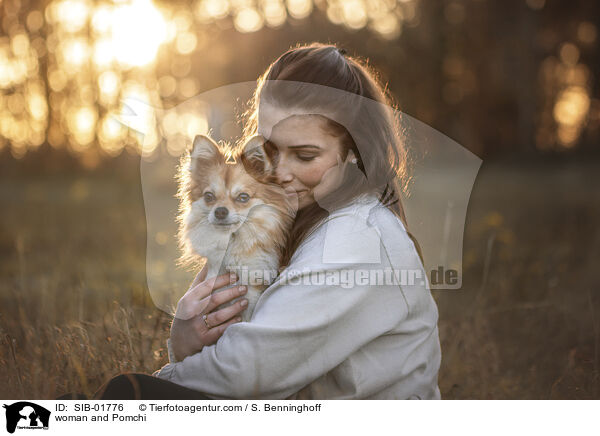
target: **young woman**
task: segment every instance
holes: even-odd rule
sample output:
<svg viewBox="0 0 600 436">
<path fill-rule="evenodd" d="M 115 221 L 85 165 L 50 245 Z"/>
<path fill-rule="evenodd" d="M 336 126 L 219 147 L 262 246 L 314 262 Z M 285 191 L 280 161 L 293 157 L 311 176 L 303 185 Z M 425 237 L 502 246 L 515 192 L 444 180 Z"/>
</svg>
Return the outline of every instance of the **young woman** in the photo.
<svg viewBox="0 0 600 436">
<path fill-rule="evenodd" d="M 399 196 L 405 181 L 406 154 L 391 101 L 367 64 L 348 55 L 333 45 L 314 44 L 289 50 L 277 59 L 259 80 L 245 130 L 245 135 L 261 134 L 267 139 L 266 146 L 279 184 L 297 196 L 299 208 L 282 264 L 285 268 L 257 303 L 251 322 L 238 322 L 237 316 L 244 308 L 240 303 L 214 312 L 217 306 L 244 293 L 243 287 L 235 287 L 211 297 L 211 291 L 230 282 L 227 276 L 206 279 L 202 271 L 186 296 L 179 303 L 181 311 L 192 305 L 201 305 L 203 315 L 187 320 L 174 319 L 169 342 L 170 362 L 153 377 L 135 374 L 118 376 L 102 388 L 97 398 L 114 399 L 118 398 L 399 399 L 440 399 L 437 378 L 441 356 L 437 326 L 438 311 L 428 289 L 417 244 L 409 233 Z"/>
</svg>

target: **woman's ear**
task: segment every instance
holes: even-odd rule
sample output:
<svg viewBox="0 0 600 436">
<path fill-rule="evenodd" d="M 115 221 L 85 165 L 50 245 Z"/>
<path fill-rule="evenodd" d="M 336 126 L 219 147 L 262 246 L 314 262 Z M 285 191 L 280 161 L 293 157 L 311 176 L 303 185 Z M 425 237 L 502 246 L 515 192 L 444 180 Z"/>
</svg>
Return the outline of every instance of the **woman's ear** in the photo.
<svg viewBox="0 0 600 436">
<path fill-rule="evenodd" d="M 247 140 L 243 147 L 241 159 L 246 171 L 256 176 L 263 176 L 271 173 L 273 166 L 265 149 L 266 139 L 260 135 L 254 135 Z"/>
<path fill-rule="evenodd" d="M 353 151 L 351 150 L 349 150 L 346 159 L 346 163 L 357 164 L 357 159 Z"/>
<path fill-rule="evenodd" d="M 190 151 L 190 155 L 192 159 L 211 160 L 217 157 L 221 153 L 217 145 L 212 139 L 207 136 L 203 135 L 196 135 L 194 139 L 192 147 Z"/>
</svg>

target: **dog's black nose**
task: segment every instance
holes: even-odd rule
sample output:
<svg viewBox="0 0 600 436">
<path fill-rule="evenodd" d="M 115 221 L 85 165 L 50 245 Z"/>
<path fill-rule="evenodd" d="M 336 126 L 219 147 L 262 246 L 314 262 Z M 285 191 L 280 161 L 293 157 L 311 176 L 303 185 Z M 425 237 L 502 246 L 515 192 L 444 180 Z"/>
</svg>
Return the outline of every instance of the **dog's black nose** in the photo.
<svg viewBox="0 0 600 436">
<path fill-rule="evenodd" d="M 227 217 L 228 213 L 228 209 L 224 207 L 219 207 L 215 209 L 214 214 L 217 219 L 223 219 Z"/>
</svg>

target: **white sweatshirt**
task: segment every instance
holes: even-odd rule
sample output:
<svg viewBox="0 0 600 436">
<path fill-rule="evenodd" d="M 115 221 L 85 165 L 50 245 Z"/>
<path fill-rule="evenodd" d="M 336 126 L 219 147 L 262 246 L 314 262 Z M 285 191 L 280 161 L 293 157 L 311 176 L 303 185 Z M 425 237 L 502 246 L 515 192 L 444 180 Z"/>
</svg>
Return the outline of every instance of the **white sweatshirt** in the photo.
<svg viewBox="0 0 600 436">
<path fill-rule="evenodd" d="M 289 265 L 259 299 L 251 321 L 230 325 L 217 343 L 179 362 L 172 361 L 155 374 L 159 377 L 204 393 L 210 398 L 225 399 L 440 399 L 437 378 L 441 357 L 437 325 L 438 312 L 415 248 L 401 221 L 373 196 L 363 196 L 348 206 L 336 211 L 303 242 L 294 254 Z M 417 277 L 412 286 L 408 281 L 408 277 Z"/>
</svg>

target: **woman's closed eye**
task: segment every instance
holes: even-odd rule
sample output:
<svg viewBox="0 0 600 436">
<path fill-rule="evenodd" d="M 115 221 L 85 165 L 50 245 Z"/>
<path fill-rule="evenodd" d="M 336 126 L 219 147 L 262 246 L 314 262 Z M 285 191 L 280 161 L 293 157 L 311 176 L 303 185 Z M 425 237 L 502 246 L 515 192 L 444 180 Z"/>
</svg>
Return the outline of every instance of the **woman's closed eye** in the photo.
<svg viewBox="0 0 600 436">
<path fill-rule="evenodd" d="M 298 153 L 297 156 L 298 159 L 305 162 L 314 160 L 317 156 L 316 154 L 312 153 L 313 154 L 302 153 Z"/>
</svg>

